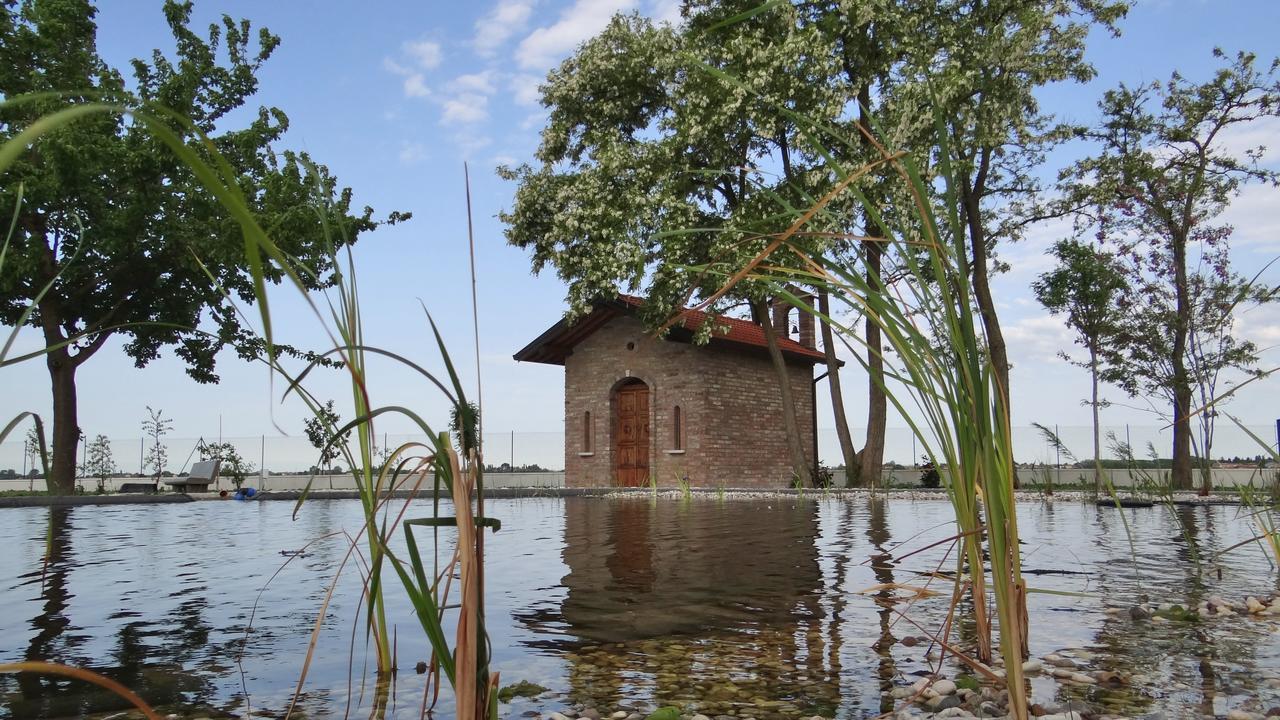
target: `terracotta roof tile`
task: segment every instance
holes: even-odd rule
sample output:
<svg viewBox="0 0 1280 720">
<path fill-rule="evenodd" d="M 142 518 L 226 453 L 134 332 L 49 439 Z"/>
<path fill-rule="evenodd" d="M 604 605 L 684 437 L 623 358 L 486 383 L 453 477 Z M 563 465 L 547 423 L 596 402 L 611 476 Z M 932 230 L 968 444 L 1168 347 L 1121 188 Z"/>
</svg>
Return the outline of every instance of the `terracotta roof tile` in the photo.
<svg viewBox="0 0 1280 720">
<path fill-rule="evenodd" d="M 714 325 L 711 336 L 713 340 L 719 340 L 763 348 L 769 347 L 762 327 L 750 321 L 731 317 L 721 316 L 713 319 Z M 817 349 L 808 347 L 790 338 L 779 337 L 778 341 L 779 349 L 789 354 L 813 358 L 821 361 L 825 360 L 825 354 Z M 681 315 L 682 319 L 678 324 L 693 332 L 698 331 L 709 317 L 708 313 L 686 308 Z M 628 295 L 620 295 L 619 298 L 624 304 L 638 308 L 643 305 L 645 299 Z"/>
<path fill-rule="evenodd" d="M 565 355 L 576 345 L 614 316 L 642 306 L 645 299 L 627 295 L 619 295 L 617 302 L 600 304 L 595 310 L 572 325 L 563 320 L 550 328 L 514 356 L 516 360 L 559 364 L 563 364 Z M 710 337 L 713 344 L 721 345 L 725 344 L 754 349 L 766 349 L 768 345 L 762 327 L 747 320 L 721 316 L 713 320 L 714 324 Z M 825 361 L 824 353 L 788 338 L 779 337 L 778 347 L 785 355 L 813 362 Z M 707 313 L 686 308 L 676 325 L 695 333 L 710 317 Z"/>
</svg>

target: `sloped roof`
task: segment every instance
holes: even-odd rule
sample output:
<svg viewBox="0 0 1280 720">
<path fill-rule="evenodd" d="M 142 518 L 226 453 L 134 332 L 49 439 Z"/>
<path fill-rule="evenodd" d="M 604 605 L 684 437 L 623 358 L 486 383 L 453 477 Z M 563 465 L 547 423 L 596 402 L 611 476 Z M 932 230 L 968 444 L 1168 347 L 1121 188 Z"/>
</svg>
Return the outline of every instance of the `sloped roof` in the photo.
<svg viewBox="0 0 1280 720">
<path fill-rule="evenodd" d="M 514 355 L 515 360 L 561 365 L 576 346 L 615 317 L 633 314 L 645 301 L 641 298 L 620 294 L 616 300 L 599 302 L 593 311 L 572 324 L 563 318 Z M 722 316 L 713 319 L 714 326 L 710 338 L 710 345 L 752 351 L 767 351 L 767 341 L 762 327 L 750 321 Z M 710 317 L 707 313 L 686 308 L 665 339 L 690 343 L 694 335 Z M 778 337 L 778 346 L 786 358 L 812 364 L 825 361 L 824 353 L 788 338 Z"/>
</svg>

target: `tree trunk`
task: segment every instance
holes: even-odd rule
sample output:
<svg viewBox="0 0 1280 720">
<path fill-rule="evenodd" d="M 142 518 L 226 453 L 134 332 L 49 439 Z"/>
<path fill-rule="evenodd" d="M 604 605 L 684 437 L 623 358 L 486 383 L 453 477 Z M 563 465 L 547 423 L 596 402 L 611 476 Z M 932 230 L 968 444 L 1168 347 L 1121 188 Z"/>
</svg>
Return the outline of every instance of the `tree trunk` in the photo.
<svg viewBox="0 0 1280 720">
<path fill-rule="evenodd" d="M 846 486 L 856 485 L 859 476 L 856 465 L 858 459 L 854 449 L 845 412 L 839 373 L 839 363 L 836 355 L 833 334 L 830 325 L 826 320 L 830 315 L 828 290 L 821 288 L 817 291 L 820 316 L 820 324 L 827 368 L 827 377 L 837 434 L 844 463 L 846 478 Z"/>
<path fill-rule="evenodd" d="M 1186 267 L 1186 237 L 1174 237 L 1172 251 L 1175 274 L 1175 298 L 1174 339 L 1172 352 L 1173 428 L 1173 450 L 1171 480 L 1171 489 L 1188 490 L 1192 488 L 1191 435 L 1191 407 L 1192 391 L 1185 361 L 1191 313 Z"/>
<path fill-rule="evenodd" d="M 753 310 L 763 329 L 770 357 L 779 381 L 779 390 L 785 431 L 789 454 L 795 479 L 805 486 L 813 486 L 813 481 L 811 469 L 807 460 L 796 414 L 796 408 L 790 382 L 790 373 L 777 341 L 767 303 L 763 300 L 752 300 Z"/>
<path fill-rule="evenodd" d="M 53 410 L 52 445 L 50 472 L 46 478 L 47 490 L 51 495 L 69 495 L 75 493 L 76 453 L 80 435 L 77 416 L 77 399 L 75 381 L 76 363 L 69 357 L 64 347 L 48 353 L 47 359 L 52 385 Z"/>
<path fill-rule="evenodd" d="M 864 484 L 870 487 L 877 487 L 881 484 L 887 417 L 887 399 L 884 387 L 883 345 L 880 326 L 868 315 L 865 320 L 865 339 L 867 350 L 868 374 L 868 412 L 866 442 L 859 456 L 860 463 L 859 474 Z M 878 285 L 884 244 L 876 240 L 868 240 L 863 242 L 867 279 Z M 868 227 L 868 234 L 879 234 L 879 228 Z"/>
<path fill-rule="evenodd" d="M 1098 377 L 1098 363 L 1096 349 L 1090 348 L 1090 367 L 1092 386 L 1091 404 L 1093 427 L 1093 450 L 1095 495 L 1099 495 L 1102 490 L 1102 477 L 1100 435 L 1100 419 L 1098 393 L 1099 384 Z"/>
<path fill-rule="evenodd" d="M 989 166 L 989 158 L 984 154 L 977 180 L 972 188 L 965 186 L 962 190 L 972 261 L 971 271 L 974 294 L 985 332 L 987 348 L 997 389 L 998 397 L 1003 406 L 1005 422 L 1012 428 L 1008 356 L 1007 349 L 990 289 L 988 275 L 988 260 L 985 231 L 981 221 L 980 199 L 986 171 Z M 1016 472 L 1012 474 L 1015 489 L 1020 485 Z"/>
<path fill-rule="evenodd" d="M 887 417 L 887 400 L 884 382 L 881 330 L 878 324 L 868 315 L 865 321 L 865 336 L 868 364 L 868 409 L 866 442 L 859 456 L 859 475 L 865 485 L 876 488 L 881 484 Z M 862 242 L 866 274 L 869 284 L 879 285 L 884 245 L 878 238 L 885 233 L 873 220 L 870 211 L 865 211 L 864 216 L 865 233 L 872 238 Z M 865 133 L 870 134 L 871 87 L 869 82 L 865 82 L 858 88 L 859 122 Z M 868 152 L 872 152 L 871 142 L 866 135 L 861 135 L 861 142 Z"/>
</svg>

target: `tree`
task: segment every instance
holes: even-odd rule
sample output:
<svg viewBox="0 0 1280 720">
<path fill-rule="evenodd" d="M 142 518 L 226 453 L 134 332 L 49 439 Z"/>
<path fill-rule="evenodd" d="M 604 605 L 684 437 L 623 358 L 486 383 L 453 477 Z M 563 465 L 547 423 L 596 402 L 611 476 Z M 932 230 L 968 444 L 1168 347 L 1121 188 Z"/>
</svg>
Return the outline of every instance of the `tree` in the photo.
<svg viewBox="0 0 1280 720">
<path fill-rule="evenodd" d="M 0 207 L 15 208 L 20 187 L 23 199 L 8 256 L 0 273 L 0 322 L 14 325 L 48 282 L 53 288 L 40 299 L 28 323 L 42 334 L 53 392 L 53 453 L 48 483 L 51 493 L 70 493 L 74 482 L 77 417 L 76 371 L 114 336 L 125 338 L 124 351 L 141 367 L 158 357 L 165 346 L 174 345 L 196 382 L 216 382 L 215 357 L 221 348 L 232 345 L 242 358 L 258 357 L 265 348 L 224 300 L 223 290 L 248 303 L 254 297 L 238 227 L 183 163 L 142 124 L 120 114 L 96 113 L 47 133 L 7 170 L 0 192 Z M 257 72 L 280 42 L 277 36 L 226 16 L 203 36 L 190 28 L 191 2 L 166 1 L 163 10 L 177 48 L 172 57 L 160 51 L 132 62 L 130 81 L 100 58 L 96 46 L 95 10 L 87 0 L 24 0 L 0 5 L 0 142 L 9 140 L 49 113 L 89 101 L 107 101 L 158 118 L 170 110 L 202 132 L 230 167 L 248 204 L 284 251 L 315 273 L 301 273 L 314 288 L 334 283 L 327 247 L 353 243 L 359 234 L 376 226 L 370 209 L 350 216 L 350 191 L 342 190 L 331 208 L 318 212 L 308 200 L 319 192 L 335 194 L 336 180 L 304 154 L 276 153 L 272 147 L 289 125 L 281 110 L 262 106 L 243 127 L 235 127 L 231 115 L 258 90 Z M 196 152 L 207 155 L 191 130 L 178 120 L 165 120 Z M 389 223 L 406 217 L 393 212 Z"/>
<path fill-rule="evenodd" d="M 160 479 L 167 465 L 167 448 L 162 442 L 163 437 L 171 432 L 173 423 L 172 419 L 164 418 L 162 410 L 153 410 L 150 406 L 146 406 L 149 417 L 142 422 L 142 429 L 145 435 L 151 439 L 151 446 L 146 452 L 144 467 L 150 467 L 154 474 L 154 481 L 158 490 Z"/>
<path fill-rule="evenodd" d="M 38 430 L 34 426 L 29 428 L 24 438 L 24 443 L 23 447 L 24 457 L 24 464 L 34 472 L 41 463 L 41 444 Z"/>
<path fill-rule="evenodd" d="M 256 469 L 253 463 L 243 458 L 233 444 L 228 442 L 201 444 L 198 449 L 202 460 L 220 460 L 219 475 L 230 477 L 233 484 L 237 489 L 241 488 L 248 474 Z"/>
<path fill-rule="evenodd" d="M 1061 240 L 1054 245 L 1052 251 L 1058 263 L 1054 269 L 1041 275 L 1032 287 L 1040 303 L 1052 314 L 1064 314 L 1067 325 L 1075 332 L 1075 342 L 1085 348 L 1089 360 L 1075 363 L 1064 351 L 1060 353 L 1064 359 L 1089 370 L 1091 381 L 1091 401 L 1093 431 L 1095 492 L 1101 492 L 1102 481 L 1101 464 L 1100 408 L 1106 404 L 1098 398 L 1102 359 L 1107 348 L 1120 333 L 1120 319 L 1117 312 L 1117 299 L 1127 288 L 1124 275 L 1113 257 L 1076 240 Z"/>
<path fill-rule="evenodd" d="M 1066 137 L 1065 128 L 1056 127 L 1040 110 L 1035 94 L 1041 86 L 1069 80 L 1085 83 L 1096 74 L 1084 57 L 1085 40 L 1094 26 L 1114 31 L 1116 22 L 1127 12 L 1127 2 L 1108 0 L 933 0 L 921 4 L 914 14 L 913 30 L 904 46 L 903 80 L 894 86 L 888 104 L 896 108 L 893 117 L 900 146 L 911 148 L 910 140 L 932 125 L 935 117 L 943 117 L 957 177 L 961 216 L 957 219 L 967 234 L 975 300 L 982 319 L 987 348 L 1007 414 L 1011 407 L 1008 351 L 989 284 L 997 242 L 1016 240 L 1036 215 L 1027 211 L 1034 206 L 1039 186 L 1034 173 L 1049 148 Z"/>
<path fill-rule="evenodd" d="M 1228 252 L 1229 227 L 1213 223 L 1247 182 L 1280 185 L 1280 173 L 1260 166 L 1261 147 L 1233 153 L 1227 133 L 1262 118 L 1280 116 L 1280 81 L 1276 80 L 1277 60 L 1260 72 L 1252 54 L 1241 53 L 1204 83 L 1195 83 L 1175 72 L 1170 79 L 1108 91 L 1100 103 L 1102 120 L 1090 136 L 1099 146 L 1097 154 L 1079 162 L 1064 175 L 1066 194 L 1082 208 L 1099 208 L 1091 218 L 1105 242 L 1113 243 L 1125 264 L 1133 294 L 1124 300 L 1127 331 L 1115 349 L 1112 377 L 1130 394 L 1161 394 L 1170 402 L 1173 436 L 1171 484 L 1178 490 L 1192 487 L 1192 402 L 1194 389 L 1222 369 L 1247 367 L 1255 360 L 1252 345 L 1232 342 L 1208 353 L 1195 347 L 1211 333 L 1225 341 L 1231 315 L 1240 303 L 1274 300 L 1275 292 L 1231 273 Z"/>
<path fill-rule="evenodd" d="M 788 4 L 721 27 L 717 21 L 758 3 L 689 3 L 688 23 L 676 28 L 635 16 L 619 16 L 547 77 L 541 100 L 551 110 L 533 166 L 500 169 L 501 176 L 519 183 L 512 209 L 501 214 L 509 243 L 531 250 L 535 273 L 550 265 L 569 283 L 569 315 L 582 315 L 596 299 L 643 288 L 648 300 L 640 316 L 655 328 L 681 309 L 690 289 L 700 298 L 710 298 L 719 285 L 719 277 L 690 269 L 718 262 L 730 267 L 756 255 L 777 231 L 782 204 L 802 205 L 826 176 L 813 170 L 814 160 L 797 149 L 795 123 L 776 107 L 781 102 L 817 119 L 837 119 L 848 97 L 845 89 L 827 81 L 839 72 L 828 42 L 817 29 L 798 24 L 797 9 Z M 782 399 L 793 472 L 807 484 L 812 473 L 801 442 L 785 366 L 773 333 L 766 333 Z M 746 282 L 711 310 L 722 311 L 735 303 L 748 303 L 757 321 L 766 322 L 772 288 Z M 733 87 L 717 72 L 736 78 L 755 92 Z"/>
<path fill-rule="evenodd" d="M 98 434 L 87 449 L 87 456 L 83 470 L 84 475 L 97 478 L 97 493 L 101 494 L 105 492 L 106 481 L 117 471 L 113 456 L 110 440 L 104 435 Z"/>
<path fill-rule="evenodd" d="M 313 415 L 305 421 L 305 432 L 311 444 L 320 451 L 320 464 L 327 472 L 331 461 L 337 458 L 342 452 L 341 444 L 345 443 L 352 430 L 347 430 L 339 439 L 334 440 L 341 421 L 340 415 L 334 410 L 334 401 L 328 400 L 324 406 L 318 407 Z"/>
</svg>

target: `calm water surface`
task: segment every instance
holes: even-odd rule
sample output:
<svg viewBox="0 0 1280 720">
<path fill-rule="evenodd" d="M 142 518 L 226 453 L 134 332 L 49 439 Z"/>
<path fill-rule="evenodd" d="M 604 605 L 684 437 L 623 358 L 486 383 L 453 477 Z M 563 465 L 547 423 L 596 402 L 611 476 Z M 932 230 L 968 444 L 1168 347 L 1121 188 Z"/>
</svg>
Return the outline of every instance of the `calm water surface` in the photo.
<svg viewBox="0 0 1280 720">
<path fill-rule="evenodd" d="M 496 669 L 505 684 L 524 679 L 551 688 L 552 694 L 506 707 L 509 714 L 583 704 L 611 710 L 620 705 L 691 704 L 708 710 L 752 707 L 757 718 L 803 713 L 871 717 L 894 705 L 885 690 L 909 683 L 926 668 L 924 645 L 904 646 L 900 639 L 936 629 L 948 609 L 946 594 L 907 605 L 908 595 L 888 584 L 924 585 L 931 570 L 952 568 L 945 543 L 895 564 L 883 561 L 948 537 L 953 532 L 946 502 L 900 499 L 657 500 L 634 498 L 489 501 L 489 513 L 504 524 L 487 542 L 487 616 Z M 0 509 L 0 662 L 41 659 L 92 667 L 136 689 L 150 701 L 183 714 L 283 716 L 298 678 L 315 618 L 345 552 L 346 540 L 326 535 L 361 525 L 357 501 L 309 501 L 294 522 L 291 502 L 198 502 L 184 505 Z M 1130 714 L 1174 717 L 1226 711 L 1243 703 L 1280 704 L 1266 681 L 1280 666 L 1280 639 L 1275 622 L 1230 618 L 1203 623 L 1140 623 L 1101 612 L 1106 607 L 1128 608 L 1143 596 L 1190 604 L 1216 594 L 1235 600 L 1276 591 L 1276 572 L 1256 546 L 1241 547 L 1216 564 L 1212 556 L 1250 536 L 1250 525 L 1231 507 L 1179 508 L 1180 524 L 1166 508 L 1124 510 L 1138 547 L 1137 569 L 1117 510 L 1063 502 L 1021 505 L 1024 560 L 1032 587 L 1084 595 L 1033 594 L 1030 599 L 1033 656 L 1065 648 L 1087 648 L 1094 668 L 1136 672 L 1132 688 L 1067 690 L 1043 678 L 1032 682 L 1038 700 L 1108 702 Z M 348 567 L 328 608 L 300 707 L 310 716 L 362 716 L 372 702 L 370 658 L 357 622 L 358 576 Z M 60 717 L 112 710 L 113 700 L 68 681 L 25 675 L 0 677 L 0 717 Z M 388 598 L 401 668 L 427 658 L 422 633 L 390 579 Z M 410 670 L 399 675 L 388 715 L 417 717 L 423 680 Z M 280 553 L 305 548 L 308 553 L 291 561 Z M 956 632 L 962 642 L 973 632 L 962 622 Z M 47 538 L 51 538 L 48 567 L 41 568 Z"/>
</svg>

